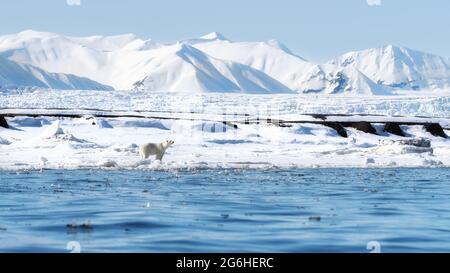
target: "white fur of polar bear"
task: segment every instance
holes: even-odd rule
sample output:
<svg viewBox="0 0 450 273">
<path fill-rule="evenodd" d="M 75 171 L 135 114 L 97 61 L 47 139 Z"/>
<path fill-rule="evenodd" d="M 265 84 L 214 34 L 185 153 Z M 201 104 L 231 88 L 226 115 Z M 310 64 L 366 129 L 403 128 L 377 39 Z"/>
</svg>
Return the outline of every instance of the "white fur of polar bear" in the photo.
<svg viewBox="0 0 450 273">
<path fill-rule="evenodd" d="M 146 143 L 139 146 L 139 155 L 144 159 L 148 158 L 151 155 L 156 155 L 156 159 L 161 161 L 167 148 L 168 148 L 175 143 L 171 140 L 167 140 L 167 141 L 158 144 L 156 143 Z"/>
</svg>

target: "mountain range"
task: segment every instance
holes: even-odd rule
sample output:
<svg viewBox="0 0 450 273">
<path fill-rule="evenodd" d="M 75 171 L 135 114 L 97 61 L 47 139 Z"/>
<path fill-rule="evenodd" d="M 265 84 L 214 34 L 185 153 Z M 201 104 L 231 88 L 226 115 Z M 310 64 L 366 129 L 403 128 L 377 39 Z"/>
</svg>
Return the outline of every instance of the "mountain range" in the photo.
<svg viewBox="0 0 450 273">
<path fill-rule="evenodd" d="M 274 93 L 354 94 L 375 95 L 388 94 L 397 89 L 441 89 L 450 87 L 450 60 L 434 55 L 401 47 L 389 46 L 347 53 L 324 64 L 313 63 L 295 54 L 280 42 L 273 40 L 262 42 L 235 42 L 216 32 L 197 38 L 165 44 L 143 39 L 131 34 L 112 36 L 71 37 L 53 33 L 28 30 L 15 34 L 0 36 L 0 88 L 13 88 L 30 87 L 60 89 L 129 90 L 133 89 L 151 92 L 224 92 L 265 94 Z"/>
<path fill-rule="evenodd" d="M 375 48 L 361 51 L 347 53 L 329 62 L 330 64 L 337 65 L 341 67 L 354 67 L 379 84 L 394 88 L 409 89 L 427 89 L 448 88 L 450 85 L 450 60 L 439 56 L 410 49 L 390 45 L 379 48 Z"/>
<path fill-rule="evenodd" d="M 90 79 L 76 76 L 71 74 L 53 73 L 48 72 L 40 68 L 22 63 L 15 62 L 2 57 L 0 57 L 0 89 L 35 88 L 70 89 L 105 90 L 112 90 L 111 86 L 103 85 Z"/>
</svg>

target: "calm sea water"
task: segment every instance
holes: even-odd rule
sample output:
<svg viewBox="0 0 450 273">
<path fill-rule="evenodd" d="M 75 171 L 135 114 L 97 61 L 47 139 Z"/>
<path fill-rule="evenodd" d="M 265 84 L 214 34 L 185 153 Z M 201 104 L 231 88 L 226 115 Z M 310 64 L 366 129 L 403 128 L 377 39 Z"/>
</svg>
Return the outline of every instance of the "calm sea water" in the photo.
<svg viewBox="0 0 450 273">
<path fill-rule="evenodd" d="M 78 242 L 82 252 L 236 252 L 369 252 L 366 247 L 372 240 L 381 247 L 381 252 L 416 251 L 435 252 L 450 251 L 450 169 L 301 169 L 260 171 L 254 170 L 209 170 L 162 172 L 126 171 L 61 171 L 53 170 L 26 173 L 0 172 L 0 252 L 67 252 L 67 244 L 72 241 Z"/>
</svg>

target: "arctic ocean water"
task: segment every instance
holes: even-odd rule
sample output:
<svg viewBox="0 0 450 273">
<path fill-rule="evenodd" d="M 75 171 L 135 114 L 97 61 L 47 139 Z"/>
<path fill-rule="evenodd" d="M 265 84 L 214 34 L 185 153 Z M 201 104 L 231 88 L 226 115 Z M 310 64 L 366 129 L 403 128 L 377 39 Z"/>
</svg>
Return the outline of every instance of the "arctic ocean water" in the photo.
<svg viewBox="0 0 450 273">
<path fill-rule="evenodd" d="M 221 170 L 149 171 L 45 170 L 41 172 L 0 172 L 0 252 L 67 252 L 67 242 L 75 241 L 79 243 L 82 252 L 258 252 L 369 252 L 366 247 L 369 242 L 374 241 L 381 246 L 381 252 L 416 251 L 435 252 L 450 251 L 450 170 L 445 168 L 425 169 L 299 169 L 277 170 Z"/>
</svg>

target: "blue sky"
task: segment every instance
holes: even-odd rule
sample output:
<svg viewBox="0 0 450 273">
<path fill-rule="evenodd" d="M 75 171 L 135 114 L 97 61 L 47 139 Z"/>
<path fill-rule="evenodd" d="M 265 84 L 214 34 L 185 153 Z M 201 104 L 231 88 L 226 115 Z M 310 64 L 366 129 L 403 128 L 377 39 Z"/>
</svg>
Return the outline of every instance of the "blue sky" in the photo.
<svg viewBox="0 0 450 273">
<path fill-rule="evenodd" d="M 220 32 L 230 39 L 238 41 L 244 40 L 253 41 L 276 39 L 282 42 L 297 54 L 313 61 L 323 61 L 345 52 L 388 44 L 404 46 L 450 57 L 450 0 L 326 0 L 222 0 L 162 0 L 158 1 L 120 0 L 6 0 L 1 2 L 0 34 L 7 34 L 29 29 L 81 36 L 99 34 L 106 35 L 132 33 L 161 42 L 168 42 L 193 37 L 197 37 L 212 31 Z"/>
</svg>

